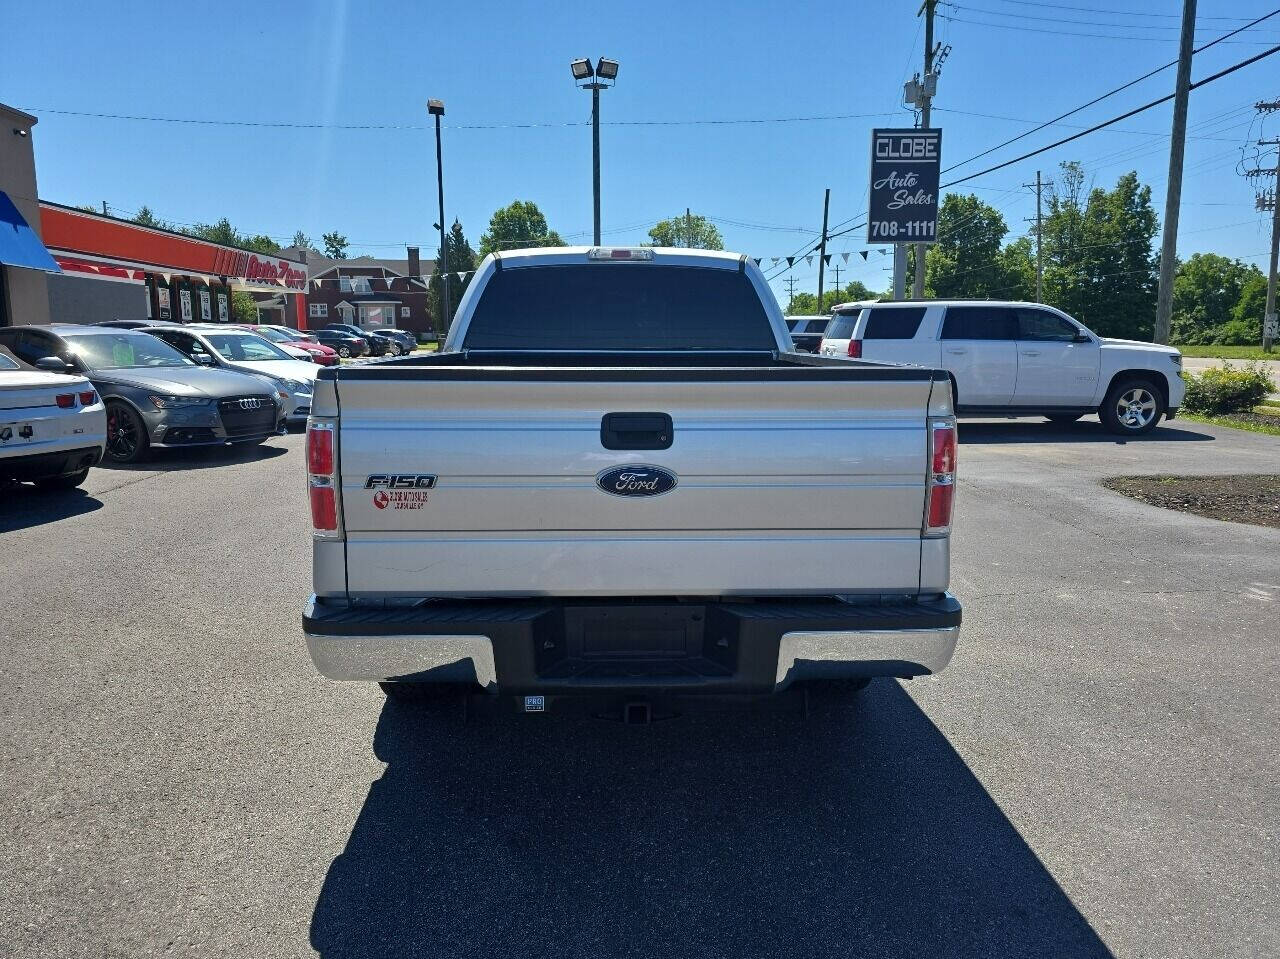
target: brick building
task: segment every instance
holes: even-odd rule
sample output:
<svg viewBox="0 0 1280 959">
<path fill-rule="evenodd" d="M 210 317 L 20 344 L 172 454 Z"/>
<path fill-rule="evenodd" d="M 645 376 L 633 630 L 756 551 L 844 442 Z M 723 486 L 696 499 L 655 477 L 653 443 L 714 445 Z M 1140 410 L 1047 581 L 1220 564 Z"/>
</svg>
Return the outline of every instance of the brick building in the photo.
<svg viewBox="0 0 1280 959">
<path fill-rule="evenodd" d="M 307 296 L 307 324 L 310 329 L 334 322 L 352 323 L 365 329 L 395 327 L 425 336 L 434 336 L 435 324 L 430 312 L 428 279 L 434 269 L 434 261 L 420 259 L 418 248 L 408 247 L 406 259 L 385 259 L 366 256 L 348 259 L 333 259 L 311 250 L 287 249 L 281 255 L 306 261 L 309 281 Z M 264 297 L 259 309 L 270 310 L 275 304 Z"/>
</svg>

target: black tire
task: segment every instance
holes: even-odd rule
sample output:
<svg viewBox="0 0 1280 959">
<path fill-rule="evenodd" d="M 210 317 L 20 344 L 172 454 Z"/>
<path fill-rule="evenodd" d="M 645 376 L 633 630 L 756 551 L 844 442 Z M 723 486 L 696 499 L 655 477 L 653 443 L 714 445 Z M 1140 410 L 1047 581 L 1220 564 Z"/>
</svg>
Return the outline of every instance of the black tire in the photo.
<svg viewBox="0 0 1280 959">
<path fill-rule="evenodd" d="M 65 491 L 79 487 L 87 478 L 89 471 L 88 468 L 74 473 L 57 476 L 40 478 L 34 482 L 38 489 L 45 491 Z"/>
<path fill-rule="evenodd" d="M 403 353 L 403 349 L 399 343 L 393 343 L 389 349 L 390 354 L 394 356 L 399 356 Z"/>
<path fill-rule="evenodd" d="M 1118 435 L 1135 436 L 1147 434 L 1155 428 L 1163 415 L 1165 402 L 1163 392 L 1150 380 L 1135 377 L 1118 380 L 1108 392 L 1099 410 L 1099 416 L 1104 426 L 1111 432 Z"/>
<path fill-rule="evenodd" d="M 107 425 L 107 437 L 105 457 L 113 462 L 125 464 L 139 462 L 148 456 L 149 442 L 143 420 L 127 403 L 117 400 L 111 400 L 106 403 Z"/>
<path fill-rule="evenodd" d="M 455 684 L 437 683 L 393 682 L 380 682 L 379 685 L 388 699 L 404 703 L 423 704 L 453 702 L 461 697 L 461 687 Z"/>
<path fill-rule="evenodd" d="M 1061 414 L 1046 414 L 1046 419 L 1053 424 L 1065 425 L 1078 421 L 1083 414 L 1071 414 L 1063 413 Z"/>
<path fill-rule="evenodd" d="M 340 358 L 345 359 L 349 359 L 351 356 L 351 352 L 349 347 L 345 345 L 339 345 L 336 349 Z"/>
</svg>

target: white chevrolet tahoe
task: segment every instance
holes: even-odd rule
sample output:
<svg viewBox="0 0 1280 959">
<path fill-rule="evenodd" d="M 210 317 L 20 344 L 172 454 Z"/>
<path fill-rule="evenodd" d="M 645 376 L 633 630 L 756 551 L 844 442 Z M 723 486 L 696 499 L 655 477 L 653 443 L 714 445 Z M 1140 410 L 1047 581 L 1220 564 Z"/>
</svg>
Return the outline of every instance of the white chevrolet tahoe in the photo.
<svg viewBox="0 0 1280 959">
<path fill-rule="evenodd" d="M 961 619 L 960 605 L 947 591 L 956 445 L 950 382 L 945 372 L 794 353 L 782 315 L 759 269 L 746 256 L 692 250 L 568 248 L 491 254 L 476 272 L 441 353 L 320 371 L 308 430 L 307 467 L 313 530 L 314 592 L 302 617 L 306 643 L 318 671 L 333 679 L 378 681 L 392 698 L 423 698 L 462 688 L 514 695 L 531 711 L 573 694 L 608 693 L 631 715 L 647 715 L 648 703 L 689 694 L 771 694 L 797 682 L 839 680 L 853 688 L 871 677 L 910 677 L 938 672 L 953 656 Z"/>
<path fill-rule="evenodd" d="M 946 370 L 953 381 L 957 414 L 964 416 L 1042 416 L 1061 424 L 1095 411 L 1109 431 L 1124 435 L 1144 434 L 1155 428 L 1162 416 L 1172 420 L 1183 400 L 1180 351 L 1158 344 L 1100 337 L 1060 310 L 1024 301 L 861 301 L 837 306 L 820 348 L 821 355 L 920 365 Z"/>
</svg>

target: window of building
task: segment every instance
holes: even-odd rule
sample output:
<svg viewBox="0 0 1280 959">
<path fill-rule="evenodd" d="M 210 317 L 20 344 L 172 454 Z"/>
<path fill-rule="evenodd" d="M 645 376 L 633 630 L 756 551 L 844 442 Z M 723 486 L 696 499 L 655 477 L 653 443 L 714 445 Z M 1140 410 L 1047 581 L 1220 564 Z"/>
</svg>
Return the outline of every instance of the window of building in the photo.
<svg viewBox="0 0 1280 959">
<path fill-rule="evenodd" d="M 402 306 L 400 309 L 400 314 L 401 318 L 410 318 L 410 307 L 406 306 Z"/>
<path fill-rule="evenodd" d="M 309 305 L 309 316 L 313 318 L 328 318 L 328 304 L 324 303 L 313 303 Z"/>
</svg>

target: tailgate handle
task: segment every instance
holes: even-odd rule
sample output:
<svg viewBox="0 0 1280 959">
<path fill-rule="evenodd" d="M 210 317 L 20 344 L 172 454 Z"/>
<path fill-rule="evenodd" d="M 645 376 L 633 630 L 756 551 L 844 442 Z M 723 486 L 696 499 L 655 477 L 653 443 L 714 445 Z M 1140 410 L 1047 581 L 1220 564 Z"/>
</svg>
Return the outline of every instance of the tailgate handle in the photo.
<svg viewBox="0 0 1280 959">
<path fill-rule="evenodd" d="M 602 446 L 607 449 L 618 450 L 658 450 L 671 448 L 673 441 L 673 424 L 670 415 L 662 413 L 608 413 L 602 417 L 600 435 Z"/>
</svg>

